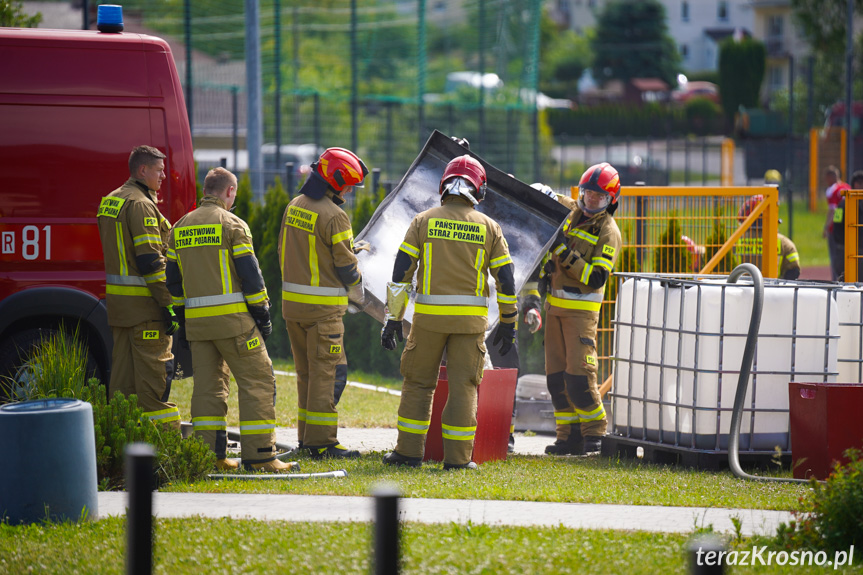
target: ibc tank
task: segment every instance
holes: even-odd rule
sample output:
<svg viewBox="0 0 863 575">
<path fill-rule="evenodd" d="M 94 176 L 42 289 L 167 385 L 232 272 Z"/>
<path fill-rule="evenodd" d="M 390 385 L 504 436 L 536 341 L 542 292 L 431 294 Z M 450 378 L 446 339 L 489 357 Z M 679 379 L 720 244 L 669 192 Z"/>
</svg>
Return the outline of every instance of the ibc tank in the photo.
<svg viewBox="0 0 863 575">
<path fill-rule="evenodd" d="M 28 401 L 0 406 L 0 436 L 3 442 L 3 471 L 0 475 L 0 517 L 12 524 L 39 522 L 48 519 L 55 521 L 77 521 L 83 519 L 95 519 L 98 514 L 97 475 L 93 416 L 91 404 L 75 399 L 58 399 L 54 398 Z"/>
<path fill-rule="evenodd" d="M 863 306 L 860 301 L 863 297 L 863 289 L 859 286 L 846 285 L 840 290 L 835 291 L 839 317 L 838 374 L 837 383 L 863 383 Z"/>
<path fill-rule="evenodd" d="M 622 282 L 618 297 L 613 401 L 613 433 L 668 444 L 707 450 L 727 449 L 731 415 L 752 308 L 753 292 L 751 285 L 709 281 L 682 280 L 654 276 L 629 278 Z M 741 424 L 741 449 L 753 450 L 789 449 L 788 381 L 835 381 L 837 370 L 838 311 L 829 289 L 793 284 L 767 283 L 765 287 L 762 320 Z"/>
</svg>

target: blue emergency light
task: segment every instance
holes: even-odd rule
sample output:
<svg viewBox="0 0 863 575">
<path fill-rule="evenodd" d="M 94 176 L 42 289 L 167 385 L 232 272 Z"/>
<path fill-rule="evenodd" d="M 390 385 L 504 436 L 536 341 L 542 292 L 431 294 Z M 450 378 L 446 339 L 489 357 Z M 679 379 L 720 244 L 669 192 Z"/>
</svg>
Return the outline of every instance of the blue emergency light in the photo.
<svg viewBox="0 0 863 575">
<path fill-rule="evenodd" d="M 100 32 L 107 33 L 118 33 L 123 31 L 124 27 L 122 11 L 122 6 L 118 5 L 112 5 L 104 4 L 98 6 L 97 17 L 97 28 Z"/>
</svg>

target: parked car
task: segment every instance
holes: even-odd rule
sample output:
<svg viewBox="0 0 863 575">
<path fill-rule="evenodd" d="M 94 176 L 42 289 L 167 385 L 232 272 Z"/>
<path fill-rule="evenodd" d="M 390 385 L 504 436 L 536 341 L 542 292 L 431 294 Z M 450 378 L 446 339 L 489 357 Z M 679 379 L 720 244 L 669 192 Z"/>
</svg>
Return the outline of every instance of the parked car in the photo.
<svg viewBox="0 0 863 575">
<path fill-rule="evenodd" d="M 262 149 L 265 187 L 273 186 L 277 175 L 281 179 L 283 186 L 287 185 L 285 167 L 287 163 L 293 163 L 293 186 L 297 185 L 304 180 L 310 171 L 310 166 L 319 156 L 324 151 L 321 147 L 311 143 L 295 145 L 291 144 L 284 144 L 280 146 L 280 156 L 277 162 L 276 153 L 276 146 L 273 142 L 262 145 Z M 244 149 L 232 150 L 234 149 L 196 149 L 193 154 L 198 165 L 198 177 L 201 182 L 209 169 L 220 166 L 223 159 L 227 169 L 235 173 L 239 177 L 247 171 L 249 166 L 248 151 Z"/>
<path fill-rule="evenodd" d="M 714 83 L 703 81 L 689 81 L 681 88 L 672 92 L 672 97 L 673 101 L 684 104 L 694 98 L 699 97 L 705 98 L 710 100 L 717 104 L 721 103 L 718 86 Z"/>
</svg>

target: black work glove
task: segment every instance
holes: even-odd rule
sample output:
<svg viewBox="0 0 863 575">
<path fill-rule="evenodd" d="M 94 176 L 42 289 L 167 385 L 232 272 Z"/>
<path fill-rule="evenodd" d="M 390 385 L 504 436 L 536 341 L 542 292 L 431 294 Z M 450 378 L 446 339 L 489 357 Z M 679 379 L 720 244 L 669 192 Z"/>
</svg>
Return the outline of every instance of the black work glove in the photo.
<svg viewBox="0 0 863 575">
<path fill-rule="evenodd" d="M 167 306 L 162 308 L 163 314 L 163 318 L 166 326 L 165 330 L 165 334 L 169 336 L 174 334 L 179 328 L 175 313 L 171 304 Z"/>
<path fill-rule="evenodd" d="M 515 323 L 499 323 L 495 333 L 495 336 L 492 342 L 492 345 L 496 345 L 500 342 L 501 344 L 499 350 L 501 356 L 505 355 L 513 348 L 516 336 Z"/>
<path fill-rule="evenodd" d="M 173 309 L 179 327 L 174 335 L 174 337 L 179 339 L 181 346 L 185 349 L 189 349 L 189 344 L 186 337 L 185 324 L 185 306 L 175 306 Z"/>
<path fill-rule="evenodd" d="M 396 350 L 396 336 L 399 342 L 403 342 L 403 329 L 401 321 L 393 320 L 388 320 L 386 324 L 382 329 L 381 334 L 381 346 L 389 351 Z"/>
<path fill-rule="evenodd" d="M 253 318 L 265 342 L 272 332 L 272 324 L 270 318 L 269 310 L 268 306 L 264 305 L 262 306 L 249 306 L 249 311 Z"/>
</svg>

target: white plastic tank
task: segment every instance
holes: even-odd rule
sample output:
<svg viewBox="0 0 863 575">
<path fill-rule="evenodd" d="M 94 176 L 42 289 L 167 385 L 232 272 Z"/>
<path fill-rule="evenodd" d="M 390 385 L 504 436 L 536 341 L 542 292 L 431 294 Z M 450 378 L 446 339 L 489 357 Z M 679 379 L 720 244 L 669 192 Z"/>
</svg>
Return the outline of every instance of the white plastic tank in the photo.
<svg viewBox="0 0 863 575">
<path fill-rule="evenodd" d="M 863 383 L 863 306 L 861 302 L 863 298 L 863 287 L 852 285 L 847 285 L 835 292 L 839 316 L 838 372 L 837 383 Z"/>
<path fill-rule="evenodd" d="M 612 410 L 613 433 L 685 447 L 711 450 L 727 448 L 731 414 L 752 310 L 753 296 L 752 285 L 688 280 L 671 281 L 667 278 L 651 276 L 625 279 L 618 294 Z M 793 284 L 768 283 L 765 287 L 762 320 L 741 425 L 741 449 L 760 450 L 789 449 L 788 386 L 789 381 L 836 381 L 839 319 L 838 307 L 829 289 Z"/>
</svg>

